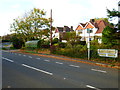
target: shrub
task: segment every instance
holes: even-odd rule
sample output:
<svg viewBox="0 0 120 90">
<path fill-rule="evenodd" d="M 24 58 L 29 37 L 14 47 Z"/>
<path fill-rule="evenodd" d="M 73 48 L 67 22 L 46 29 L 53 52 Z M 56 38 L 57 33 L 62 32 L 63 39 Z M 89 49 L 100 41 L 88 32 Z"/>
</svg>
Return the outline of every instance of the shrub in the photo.
<svg viewBox="0 0 120 90">
<path fill-rule="evenodd" d="M 80 41 L 80 45 L 86 45 L 86 41 Z"/>
<path fill-rule="evenodd" d="M 59 48 L 65 48 L 67 44 L 62 42 L 57 43 L 59 44 Z"/>
<path fill-rule="evenodd" d="M 45 41 L 41 44 L 41 48 L 50 48 L 50 42 L 49 41 Z"/>
<path fill-rule="evenodd" d="M 58 43 L 59 41 L 59 39 L 58 38 L 54 38 L 52 41 L 52 44 Z"/>
<path fill-rule="evenodd" d="M 22 47 L 22 46 L 24 42 L 22 40 L 15 38 L 17 39 L 15 39 L 11 42 L 13 42 L 13 47 L 17 49 L 23 48 Z"/>
</svg>

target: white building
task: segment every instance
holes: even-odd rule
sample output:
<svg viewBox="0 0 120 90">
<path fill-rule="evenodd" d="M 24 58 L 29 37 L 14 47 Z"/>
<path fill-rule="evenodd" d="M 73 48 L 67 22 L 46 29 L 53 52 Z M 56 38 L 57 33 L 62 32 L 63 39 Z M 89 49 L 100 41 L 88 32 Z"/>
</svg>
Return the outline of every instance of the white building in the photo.
<svg viewBox="0 0 120 90">
<path fill-rule="evenodd" d="M 110 25 L 109 24 L 103 20 L 100 20 L 94 21 L 94 19 L 91 19 L 90 22 L 84 23 L 86 24 L 80 23 L 76 29 L 76 35 L 83 37 L 80 39 L 83 41 L 89 42 L 88 41 L 88 37 L 90 37 L 90 41 L 96 39 L 97 39 L 99 43 L 102 43 L 102 38 L 101 40 L 102 34 L 102 32 L 106 26 Z"/>
</svg>

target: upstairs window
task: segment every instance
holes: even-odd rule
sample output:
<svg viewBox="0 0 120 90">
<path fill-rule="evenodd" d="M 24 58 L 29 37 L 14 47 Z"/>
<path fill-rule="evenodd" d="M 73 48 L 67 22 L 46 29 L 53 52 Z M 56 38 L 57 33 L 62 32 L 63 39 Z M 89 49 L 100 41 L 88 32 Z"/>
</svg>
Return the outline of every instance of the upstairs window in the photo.
<svg viewBox="0 0 120 90">
<path fill-rule="evenodd" d="M 94 31 L 90 28 L 88 28 L 87 31 L 87 33 L 92 33 Z"/>
<path fill-rule="evenodd" d="M 82 32 L 82 29 L 81 29 L 79 30 L 78 31 L 78 32 Z"/>
</svg>

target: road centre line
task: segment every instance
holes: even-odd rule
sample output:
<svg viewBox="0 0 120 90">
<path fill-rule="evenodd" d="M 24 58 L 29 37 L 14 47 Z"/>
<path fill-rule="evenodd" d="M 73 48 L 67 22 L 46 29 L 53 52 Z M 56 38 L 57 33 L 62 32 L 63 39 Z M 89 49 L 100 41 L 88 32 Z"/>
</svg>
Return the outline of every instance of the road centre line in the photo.
<svg viewBox="0 0 120 90">
<path fill-rule="evenodd" d="M 42 72 L 46 74 L 52 75 L 54 74 L 43 70 L 41 70 L 36 68 L 25 64 L 22 64 L 22 66 L 32 69 L 38 71 Z"/>
<path fill-rule="evenodd" d="M 22 55 L 25 56 L 27 55 Z"/>
<path fill-rule="evenodd" d="M 45 60 L 43 61 L 50 62 L 50 60 L 49 60 Z"/>
<path fill-rule="evenodd" d="M 39 59 L 41 58 L 37 58 L 35 59 Z"/>
<path fill-rule="evenodd" d="M 81 67 L 80 66 L 72 65 L 68 65 L 70 66 L 79 68 L 77 67 Z"/>
<path fill-rule="evenodd" d="M 33 57 L 29 56 L 27 57 L 31 58 Z"/>
<path fill-rule="evenodd" d="M 90 85 L 86 85 L 86 87 L 98 90 L 101 90 L 97 88 Z"/>
<path fill-rule="evenodd" d="M 106 71 L 94 69 L 90 69 L 93 71 L 97 71 L 99 72 L 108 73 Z"/>
<path fill-rule="evenodd" d="M 14 62 L 14 61 L 7 58 L 1 57 L 4 59 L 10 62 Z"/>
<path fill-rule="evenodd" d="M 54 62 L 58 64 L 62 64 L 64 63 L 58 62 Z"/>
</svg>

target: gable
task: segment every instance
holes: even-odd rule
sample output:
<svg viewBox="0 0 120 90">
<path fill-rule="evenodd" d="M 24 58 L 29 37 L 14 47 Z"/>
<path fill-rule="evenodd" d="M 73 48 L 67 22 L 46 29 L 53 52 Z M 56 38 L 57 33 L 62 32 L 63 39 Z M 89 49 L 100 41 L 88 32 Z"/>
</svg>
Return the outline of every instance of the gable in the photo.
<svg viewBox="0 0 120 90">
<path fill-rule="evenodd" d="M 55 30 L 55 33 L 58 33 L 59 32 L 57 27 Z"/>
<path fill-rule="evenodd" d="M 81 26 L 79 24 L 78 27 L 75 29 L 78 30 L 85 29 Z"/>
<path fill-rule="evenodd" d="M 85 29 L 90 28 L 94 28 L 94 26 L 92 24 L 88 22 L 85 27 Z"/>
</svg>

